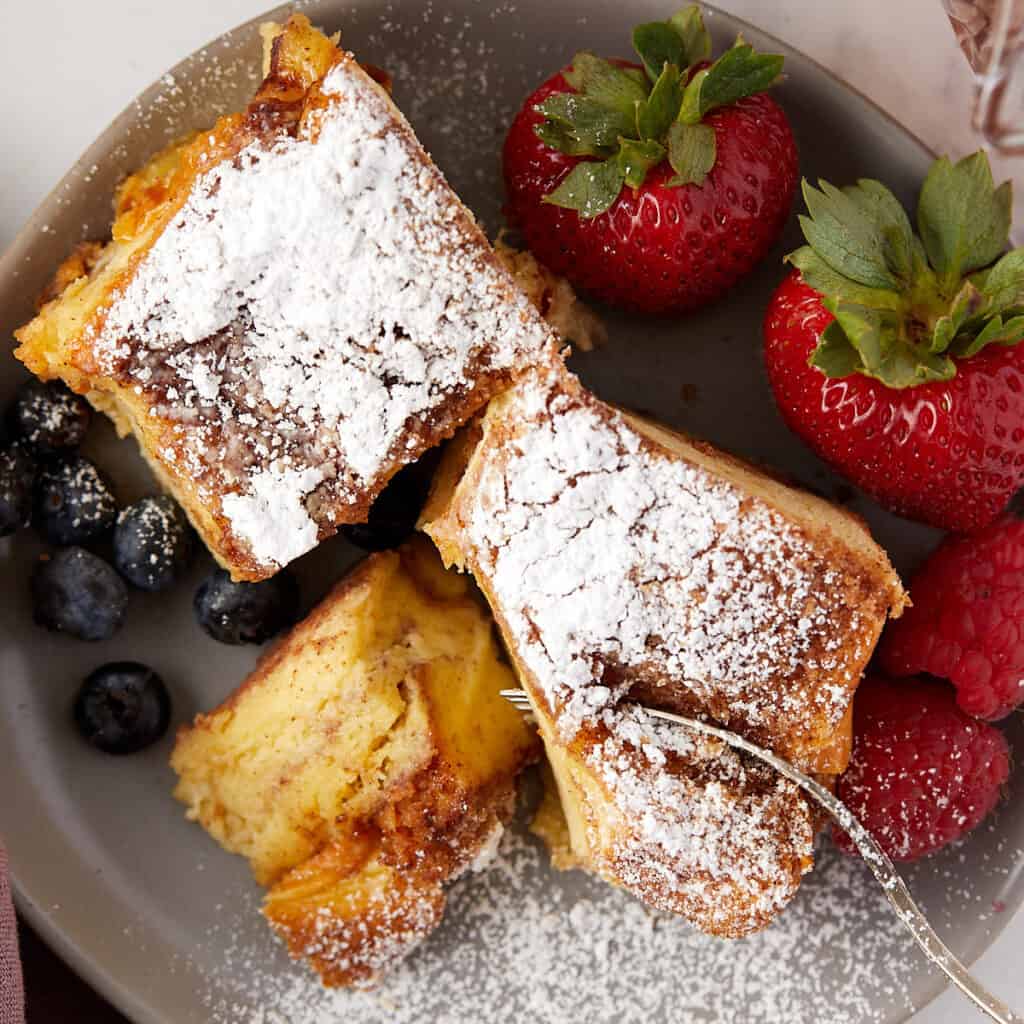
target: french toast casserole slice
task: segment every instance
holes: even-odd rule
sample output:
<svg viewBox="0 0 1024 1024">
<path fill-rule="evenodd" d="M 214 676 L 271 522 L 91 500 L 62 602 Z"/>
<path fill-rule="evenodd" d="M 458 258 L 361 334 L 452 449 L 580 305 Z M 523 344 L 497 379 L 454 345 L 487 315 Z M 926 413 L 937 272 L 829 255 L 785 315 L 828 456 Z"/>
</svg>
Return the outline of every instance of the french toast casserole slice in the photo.
<svg viewBox="0 0 1024 1024">
<path fill-rule="evenodd" d="M 37 317 L 18 331 L 18 357 L 41 378 L 59 377 L 111 415 L 121 433 L 133 432 L 158 477 L 184 508 L 214 556 L 238 580 L 264 579 L 346 523 L 363 521 L 372 502 L 394 472 L 446 437 L 552 345 L 552 335 L 422 147 L 386 91 L 354 58 L 296 14 L 269 32 L 268 74 L 245 112 L 221 118 L 214 127 L 164 152 L 121 186 L 116 197 L 112 240 L 79 248 L 60 269 Z"/>
<path fill-rule="evenodd" d="M 253 673 L 226 701 L 179 732 L 170 763 L 180 777 L 174 794 L 187 805 L 187 813 L 227 849 L 247 857 L 257 881 L 268 887 L 263 912 L 295 957 L 307 959 L 328 985 L 366 984 L 406 954 L 442 919 L 445 882 L 487 856 L 513 812 L 517 773 L 540 754 L 537 736 L 498 692 L 516 683 L 510 667 L 501 659 L 491 619 L 468 579 L 446 570 L 426 538 L 415 538 L 399 551 L 374 554 L 341 581 L 316 609 L 263 657 Z"/>
<path fill-rule="evenodd" d="M 657 906 L 681 913 L 714 935 L 740 936 L 763 926 L 788 902 L 811 863 L 815 815 L 793 785 L 721 744 L 650 719 L 622 704 L 628 697 L 712 718 L 823 775 L 841 771 L 847 751 L 850 700 L 888 615 L 900 612 L 906 596 L 885 555 L 856 517 L 818 498 L 785 486 L 728 455 L 597 401 L 557 361 L 527 375 L 449 446 L 421 523 L 447 562 L 472 571 L 491 606 L 537 716 L 568 821 L 573 852 L 582 864 Z"/>
</svg>

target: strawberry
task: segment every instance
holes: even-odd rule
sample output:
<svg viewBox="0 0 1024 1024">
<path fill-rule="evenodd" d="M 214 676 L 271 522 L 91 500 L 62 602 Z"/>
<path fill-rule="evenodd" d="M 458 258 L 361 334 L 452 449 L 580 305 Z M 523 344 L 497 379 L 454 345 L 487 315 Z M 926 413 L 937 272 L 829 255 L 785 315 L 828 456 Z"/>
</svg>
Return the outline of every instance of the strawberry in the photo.
<svg viewBox="0 0 1024 1024">
<path fill-rule="evenodd" d="M 954 164 L 942 157 L 932 165 L 919 195 L 916 234 L 902 206 L 882 184 L 866 178 L 842 190 L 823 182 L 818 189 L 803 183 L 808 213 L 800 222 L 808 244 L 786 257 L 796 268 L 775 293 L 765 316 L 765 357 L 769 377 L 782 417 L 818 454 L 887 509 L 938 527 L 967 533 L 992 523 L 1024 481 L 1024 346 L 1017 345 L 1024 337 L 1024 248 L 1006 252 L 1011 216 L 1011 183 L 995 188 L 986 155 L 979 152 Z"/>
<path fill-rule="evenodd" d="M 763 91 L 780 77 L 783 57 L 757 53 L 741 39 L 713 63 L 708 63 L 712 45 L 696 4 L 665 21 L 636 27 L 632 42 L 643 64 L 606 60 L 583 51 L 527 98 L 512 124 L 502 150 L 508 217 L 539 261 L 591 296 L 617 306 L 648 313 L 667 313 L 697 308 L 720 296 L 754 268 L 779 236 L 791 206 L 799 173 L 795 143 L 785 113 Z"/>
</svg>

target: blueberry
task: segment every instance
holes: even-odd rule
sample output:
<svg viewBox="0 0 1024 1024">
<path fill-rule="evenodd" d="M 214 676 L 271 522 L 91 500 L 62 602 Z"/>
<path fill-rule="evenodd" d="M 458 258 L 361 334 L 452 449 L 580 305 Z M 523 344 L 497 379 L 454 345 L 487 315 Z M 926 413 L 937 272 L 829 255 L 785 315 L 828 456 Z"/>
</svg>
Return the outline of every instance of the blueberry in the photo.
<svg viewBox="0 0 1024 1024">
<path fill-rule="evenodd" d="M 88 742 L 109 754 L 129 754 L 145 748 L 160 739 L 168 728 L 171 712 L 171 702 L 163 681 L 151 668 L 137 662 L 123 661 L 104 664 L 92 672 L 85 680 L 76 697 L 73 708 L 74 720 L 81 734 Z"/>
<path fill-rule="evenodd" d="M 225 570 L 217 569 L 200 586 L 195 594 L 194 608 L 198 624 L 215 640 L 228 644 L 261 643 L 293 623 L 296 619 L 299 594 L 297 581 L 289 571 L 283 570 L 270 579 L 255 583 L 233 582 Z"/>
<path fill-rule="evenodd" d="M 31 450 L 21 442 L 16 442 L 0 452 L 0 537 L 6 536 L 29 524 L 32 508 L 33 491 L 37 473 L 37 466 Z"/>
<path fill-rule="evenodd" d="M 23 386 L 14 400 L 10 414 L 11 428 L 42 455 L 77 448 L 84 438 L 91 419 L 90 407 L 83 398 L 75 394 L 60 381 L 41 382 L 32 380 Z"/>
<path fill-rule="evenodd" d="M 56 545 L 78 544 L 96 538 L 107 532 L 113 524 L 117 511 L 114 497 L 106 481 L 94 465 L 82 456 L 70 455 L 46 465 L 40 472 L 35 486 L 34 524 L 47 540 Z"/>
<path fill-rule="evenodd" d="M 188 566 L 194 547 L 192 530 L 184 513 L 174 500 L 165 495 L 146 497 L 125 508 L 118 514 L 113 535 L 113 551 L 115 567 L 128 582 L 142 590 L 157 591 L 171 586 Z"/>
<path fill-rule="evenodd" d="M 418 462 L 405 466 L 392 478 L 371 507 L 366 523 L 343 525 L 339 530 L 348 541 L 367 551 L 381 551 L 397 547 L 414 532 L 420 513 L 429 493 L 432 476 L 440 457 L 440 449 L 434 449 L 423 456 Z"/>
<path fill-rule="evenodd" d="M 40 560 L 32 576 L 31 587 L 34 622 L 51 630 L 65 632 L 79 639 L 93 641 L 108 639 L 123 623 L 128 601 L 127 587 L 112 567 L 99 557 L 79 547 L 69 547 L 57 551 L 47 559 Z"/>
</svg>

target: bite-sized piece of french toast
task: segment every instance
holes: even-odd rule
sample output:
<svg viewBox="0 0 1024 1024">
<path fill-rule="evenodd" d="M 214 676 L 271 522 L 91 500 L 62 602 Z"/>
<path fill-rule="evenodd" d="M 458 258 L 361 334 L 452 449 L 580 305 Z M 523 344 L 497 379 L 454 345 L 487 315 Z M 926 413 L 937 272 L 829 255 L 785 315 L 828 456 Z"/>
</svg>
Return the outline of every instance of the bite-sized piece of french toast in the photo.
<svg viewBox="0 0 1024 1024">
<path fill-rule="evenodd" d="M 213 128 L 163 152 L 118 189 L 111 240 L 102 250 L 76 251 L 59 271 L 36 318 L 17 332 L 17 356 L 40 378 L 60 377 L 111 416 L 122 433 L 133 432 L 157 476 L 184 508 L 214 556 L 237 579 L 259 581 L 349 523 L 364 521 L 371 503 L 394 473 L 453 432 L 554 343 L 552 332 L 515 283 L 379 82 L 298 13 L 266 33 L 269 71 L 247 111 L 221 118 Z"/>
<path fill-rule="evenodd" d="M 329 986 L 365 983 L 402 956 L 439 921 L 444 905 L 444 884 L 488 850 L 513 812 L 517 774 L 539 754 L 539 740 L 498 693 L 516 679 L 501 657 L 490 618 L 468 579 L 444 570 L 429 542 L 419 537 L 397 551 L 373 555 L 342 580 L 315 610 L 262 658 L 252 675 L 219 707 L 180 731 L 170 763 L 180 777 L 174 794 L 187 805 L 187 813 L 227 849 L 247 857 L 258 882 L 269 887 L 264 912 L 296 957 L 307 957 Z"/>
<path fill-rule="evenodd" d="M 572 286 L 565 278 L 552 272 L 543 265 L 526 249 L 517 248 L 499 234 L 494 244 L 496 254 L 526 295 L 559 337 L 581 351 L 591 351 L 607 342 L 607 330 L 602 320 L 588 305 L 579 298 Z"/>
<path fill-rule="evenodd" d="M 630 705 L 604 710 L 566 742 L 546 715 L 538 718 L 566 822 L 574 864 L 624 888 L 655 908 L 682 915 L 706 932 L 721 937 L 742 937 L 767 926 L 794 896 L 804 875 L 811 869 L 818 817 L 795 786 L 767 767 L 707 737 L 652 718 Z"/>
<path fill-rule="evenodd" d="M 843 770 L 850 700 L 888 614 L 898 614 L 906 600 L 899 579 L 858 518 L 813 496 L 791 489 L 729 455 L 597 401 L 557 362 L 528 374 L 514 389 L 492 401 L 483 417 L 455 441 L 443 461 L 421 523 L 448 562 L 470 570 L 486 595 L 537 715 L 566 815 L 574 854 L 584 865 L 653 904 L 681 913 L 714 935 L 740 936 L 765 925 L 791 897 L 811 862 L 815 815 L 794 786 L 729 748 L 644 717 L 622 702 L 641 700 L 712 718 L 824 775 Z"/>
</svg>

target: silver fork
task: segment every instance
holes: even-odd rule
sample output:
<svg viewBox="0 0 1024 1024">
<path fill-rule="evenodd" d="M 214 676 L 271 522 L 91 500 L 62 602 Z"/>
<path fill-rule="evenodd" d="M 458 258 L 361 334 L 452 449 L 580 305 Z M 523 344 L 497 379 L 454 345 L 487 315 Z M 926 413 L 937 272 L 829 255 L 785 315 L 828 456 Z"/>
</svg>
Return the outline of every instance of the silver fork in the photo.
<svg viewBox="0 0 1024 1024">
<path fill-rule="evenodd" d="M 808 793 L 850 836 L 901 921 L 907 928 L 925 954 L 975 1006 L 1000 1024 L 1024 1024 L 1024 1019 L 985 989 L 940 939 L 912 898 L 908 889 L 889 857 L 844 804 L 825 788 L 782 758 L 730 731 L 699 720 L 639 705 L 632 704 L 652 717 L 685 726 L 716 738 L 763 761 Z M 501 690 L 501 695 L 520 711 L 533 714 L 528 694 L 520 689 Z"/>
</svg>

